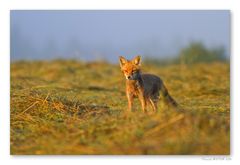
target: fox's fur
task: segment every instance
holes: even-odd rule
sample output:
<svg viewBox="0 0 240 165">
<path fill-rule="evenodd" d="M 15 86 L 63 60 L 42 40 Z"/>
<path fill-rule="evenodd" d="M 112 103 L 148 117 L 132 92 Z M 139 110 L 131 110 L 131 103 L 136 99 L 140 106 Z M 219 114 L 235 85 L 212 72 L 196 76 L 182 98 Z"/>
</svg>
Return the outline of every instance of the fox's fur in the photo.
<svg viewBox="0 0 240 165">
<path fill-rule="evenodd" d="M 177 103 L 176 102 L 170 95 L 162 80 L 157 76 L 152 74 L 142 74 L 140 68 L 141 57 L 137 55 L 134 59 L 130 60 L 125 59 L 124 57 L 120 56 L 119 59 L 121 70 L 123 73 L 126 79 L 126 93 L 128 101 L 128 110 L 132 112 L 133 101 L 134 97 L 138 97 L 140 100 L 143 112 L 146 112 L 146 106 L 149 105 L 152 107 L 153 111 L 157 112 L 157 107 L 160 97 L 163 97 L 163 100 L 168 104 L 174 106 L 172 107 L 177 107 Z"/>
</svg>

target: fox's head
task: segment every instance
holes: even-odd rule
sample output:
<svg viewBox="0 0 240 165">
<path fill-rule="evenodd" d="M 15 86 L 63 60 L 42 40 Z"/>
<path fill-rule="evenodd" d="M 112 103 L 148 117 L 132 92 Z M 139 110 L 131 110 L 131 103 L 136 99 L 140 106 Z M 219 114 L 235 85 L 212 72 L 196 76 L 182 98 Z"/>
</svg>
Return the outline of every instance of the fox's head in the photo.
<svg viewBox="0 0 240 165">
<path fill-rule="evenodd" d="M 128 60 L 121 56 L 120 55 L 119 59 L 121 70 L 122 71 L 124 75 L 127 80 L 137 80 L 140 76 L 140 65 L 141 57 L 139 56 L 137 56 L 131 60 Z"/>
</svg>

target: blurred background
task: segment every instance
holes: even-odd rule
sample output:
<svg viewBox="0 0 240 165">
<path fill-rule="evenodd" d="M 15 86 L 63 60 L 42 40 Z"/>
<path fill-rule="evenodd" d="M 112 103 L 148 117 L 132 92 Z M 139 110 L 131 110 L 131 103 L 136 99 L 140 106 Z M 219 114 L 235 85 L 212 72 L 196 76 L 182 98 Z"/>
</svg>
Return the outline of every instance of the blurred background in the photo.
<svg viewBox="0 0 240 165">
<path fill-rule="evenodd" d="M 223 10 L 207 11 L 188 10 L 184 11 L 158 10 L 131 10 L 108 10 L 104 11 L 93 10 L 69 11 L 25 10 L 13 10 L 11 13 L 11 39 L 10 43 L 11 51 L 11 61 L 24 60 L 40 60 L 63 59 L 76 59 L 86 61 L 91 61 L 102 60 L 117 64 L 119 55 L 131 58 L 139 53 L 146 61 L 168 63 L 175 63 L 179 62 L 192 63 L 199 61 L 228 60 L 230 57 L 230 11 Z"/>
</svg>

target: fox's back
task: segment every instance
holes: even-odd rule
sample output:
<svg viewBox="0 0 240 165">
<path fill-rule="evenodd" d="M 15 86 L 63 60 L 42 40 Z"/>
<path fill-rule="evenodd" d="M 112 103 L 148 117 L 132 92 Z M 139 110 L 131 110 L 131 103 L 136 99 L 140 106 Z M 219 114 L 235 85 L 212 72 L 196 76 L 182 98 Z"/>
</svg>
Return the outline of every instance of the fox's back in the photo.
<svg viewBox="0 0 240 165">
<path fill-rule="evenodd" d="M 143 81 L 144 89 L 144 93 L 147 95 L 152 95 L 158 93 L 161 88 L 162 84 L 162 82 L 161 78 L 155 75 L 151 74 L 141 74 L 142 79 Z"/>
</svg>

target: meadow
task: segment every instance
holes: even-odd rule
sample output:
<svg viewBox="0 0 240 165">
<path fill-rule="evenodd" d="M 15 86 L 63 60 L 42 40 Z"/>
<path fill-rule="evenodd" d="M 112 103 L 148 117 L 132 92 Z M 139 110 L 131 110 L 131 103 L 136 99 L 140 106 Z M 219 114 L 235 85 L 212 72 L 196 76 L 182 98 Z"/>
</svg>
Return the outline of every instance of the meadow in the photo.
<svg viewBox="0 0 240 165">
<path fill-rule="evenodd" d="M 160 76 L 163 80 L 170 93 L 184 110 L 178 111 L 161 104 L 156 114 L 152 113 L 146 114 L 142 113 L 139 100 L 135 100 L 135 111 L 130 114 L 126 114 L 127 102 L 125 91 L 125 81 L 118 65 L 111 64 L 103 61 L 87 62 L 72 60 L 53 60 L 51 61 L 17 61 L 11 63 L 10 122 L 10 145 L 11 154 L 16 155 L 67 154 L 75 155 L 80 154 L 101 154 L 126 154 L 137 155 L 141 154 L 166 155 L 209 155 L 230 154 L 230 63 L 222 62 L 202 63 L 191 65 L 176 64 L 161 66 L 142 63 L 142 70 Z"/>
</svg>

